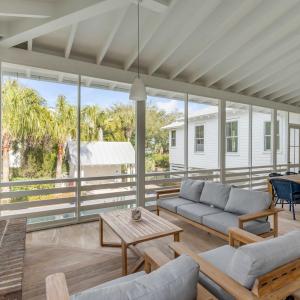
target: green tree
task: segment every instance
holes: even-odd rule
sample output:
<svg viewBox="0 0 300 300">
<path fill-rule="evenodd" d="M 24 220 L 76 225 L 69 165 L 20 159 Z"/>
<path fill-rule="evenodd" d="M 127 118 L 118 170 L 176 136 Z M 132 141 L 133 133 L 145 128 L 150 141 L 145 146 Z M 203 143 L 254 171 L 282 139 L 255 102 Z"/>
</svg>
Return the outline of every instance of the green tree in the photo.
<svg viewBox="0 0 300 300">
<path fill-rule="evenodd" d="M 71 105 L 67 102 L 66 97 L 61 95 L 57 98 L 55 111 L 52 112 L 51 129 L 51 135 L 53 140 L 57 145 L 56 175 L 56 178 L 62 178 L 62 172 L 63 160 L 68 139 L 76 139 L 76 125 L 77 121 L 76 114 L 76 107 Z"/>
<path fill-rule="evenodd" d="M 84 141 L 97 141 L 103 138 L 99 135 L 103 134 L 103 129 L 105 125 L 105 112 L 100 109 L 97 105 L 89 105 L 84 107 L 83 107 L 81 111 L 81 140 Z"/>
<path fill-rule="evenodd" d="M 132 105 L 116 104 L 106 111 L 105 132 L 106 140 L 111 141 L 126 141 L 131 142 L 134 146 L 135 142 L 135 137 L 134 133 L 135 129 L 135 119 L 133 107 Z"/>
<path fill-rule="evenodd" d="M 48 125 L 47 116 L 47 110 L 45 106 L 45 101 L 37 92 L 32 89 L 19 85 L 17 81 L 6 81 L 2 91 L 2 97 L 3 101 L 2 106 L 3 113 L 2 114 L 2 171 L 3 181 L 9 181 L 9 153 L 13 146 L 16 151 L 23 145 L 30 144 L 32 145 L 37 144 L 47 131 L 47 123 Z"/>
</svg>

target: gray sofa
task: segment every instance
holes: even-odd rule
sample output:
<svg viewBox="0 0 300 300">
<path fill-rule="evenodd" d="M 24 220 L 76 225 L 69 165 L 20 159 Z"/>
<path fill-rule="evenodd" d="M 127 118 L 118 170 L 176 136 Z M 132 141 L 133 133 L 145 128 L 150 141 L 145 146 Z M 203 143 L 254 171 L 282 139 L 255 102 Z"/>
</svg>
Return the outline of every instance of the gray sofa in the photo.
<svg viewBox="0 0 300 300">
<path fill-rule="evenodd" d="M 280 210 L 274 208 L 270 210 L 271 202 L 271 197 L 268 192 L 252 191 L 246 190 L 215 182 L 207 182 L 196 180 L 188 179 L 182 181 L 180 189 L 167 190 L 157 192 L 157 212 L 162 209 L 175 214 L 186 219 L 191 223 L 211 233 L 213 233 L 227 240 L 228 238 L 228 231 L 230 227 L 238 227 L 257 235 L 271 236 L 272 235 L 277 236 L 278 229 L 277 226 L 277 214 Z M 272 215 L 274 218 L 274 227 L 272 230 L 267 217 Z M 161 199 L 161 195 L 173 196 Z"/>
<path fill-rule="evenodd" d="M 296 230 L 282 236 L 272 239 L 265 239 L 237 228 L 230 228 L 230 244 L 208 251 L 197 254 L 191 251 L 186 245 L 176 242 L 170 245 L 177 255 L 185 253 L 189 254 L 200 265 L 199 282 L 201 285 L 218 299 L 223 300 L 244 299 L 283 299 L 300 289 L 300 231 Z M 241 242 L 247 244 L 238 248 L 233 247 L 234 242 Z"/>
</svg>

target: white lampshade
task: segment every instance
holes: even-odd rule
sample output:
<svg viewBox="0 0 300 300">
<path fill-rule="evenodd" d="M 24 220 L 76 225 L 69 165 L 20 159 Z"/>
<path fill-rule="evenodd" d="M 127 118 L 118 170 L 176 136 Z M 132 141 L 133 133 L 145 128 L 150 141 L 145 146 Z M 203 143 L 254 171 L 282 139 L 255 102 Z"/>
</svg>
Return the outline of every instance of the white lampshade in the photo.
<svg viewBox="0 0 300 300">
<path fill-rule="evenodd" d="M 147 96 L 146 89 L 144 83 L 140 77 L 136 77 L 133 82 L 131 88 L 130 92 L 129 99 L 137 101 L 145 101 L 147 100 Z"/>
</svg>

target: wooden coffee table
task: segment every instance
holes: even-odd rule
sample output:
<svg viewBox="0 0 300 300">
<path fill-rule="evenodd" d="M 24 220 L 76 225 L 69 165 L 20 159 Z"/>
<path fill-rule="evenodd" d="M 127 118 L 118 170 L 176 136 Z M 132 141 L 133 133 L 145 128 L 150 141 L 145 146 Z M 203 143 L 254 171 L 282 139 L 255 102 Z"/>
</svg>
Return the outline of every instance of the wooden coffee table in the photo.
<svg viewBox="0 0 300 300">
<path fill-rule="evenodd" d="M 133 269 L 132 273 L 138 270 L 144 262 L 142 253 L 134 246 L 139 243 L 163 237 L 173 235 L 174 237 L 174 241 L 179 241 L 179 233 L 184 230 L 151 212 L 143 208 L 139 208 L 142 210 L 142 220 L 138 222 L 133 221 L 131 218 L 131 210 L 129 209 L 116 210 L 100 214 L 99 233 L 100 243 L 102 247 L 122 247 L 122 271 L 123 275 L 128 275 L 127 253 L 127 249 L 130 248 L 134 253 L 140 257 Z M 109 226 L 112 230 L 120 239 L 122 243 L 114 243 L 104 242 L 103 231 L 103 227 L 104 223 Z"/>
</svg>

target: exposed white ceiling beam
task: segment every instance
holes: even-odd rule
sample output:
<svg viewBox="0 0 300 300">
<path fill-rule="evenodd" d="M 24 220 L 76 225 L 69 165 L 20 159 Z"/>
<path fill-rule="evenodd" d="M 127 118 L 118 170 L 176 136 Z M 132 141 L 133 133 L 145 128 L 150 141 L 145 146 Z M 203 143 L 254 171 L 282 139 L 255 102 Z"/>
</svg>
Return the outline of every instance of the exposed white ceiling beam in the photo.
<svg viewBox="0 0 300 300">
<path fill-rule="evenodd" d="M 74 24 L 74 21 L 78 23 L 82 21 L 127 5 L 129 0 L 86 0 L 84 1 L 74 0 L 65 1 L 59 2 L 59 5 L 56 9 L 56 15 L 48 19 L 36 22 L 25 20 L 21 22 L 15 22 L 13 27 L 11 29 L 11 34 L 0 41 L 0 46 L 5 47 L 12 47 L 16 45 L 29 40 L 49 33 Z"/>
<path fill-rule="evenodd" d="M 262 55 L 253 63 L 243 67 L 244 73 L 239 73 L 239 78 L 236 74 L 234 75 L 222 85 L 222 89 L 226 89 L 236 84 L 235 90 L 238 92 L 245 90 L 250 87 L 254 85 L 264 79 L 279 72 L 284 69 L 289 65 L 298 62 L 300 55 L 300 53 L 297 47 L 300 45 L 300 35 L 288 39 L 283 43 L 276 48 L 270 50 L 269 52 Z"/>
<path fill-rule="evenodd" d="M 169 4 L 170 1 L 166 0 L 144 0 L 141 2 L 141 6 L 145 8 L 153 11 L 158 13 L 162 13 L 168 8 Z M 138 2 L 138 0 L 130 0 L 134 3 L 137 4 Z"/>
<path fill-rule="evenodd" d="M 58 80 L 59 82 L 63 82 L 64 76 L 64 74 L 63 73 L 59 73 L 58 76 Z"/>
<path fill-rule="evenodd" d="M 141 35 L 140 46 L 140 51 L 142 51 L 146 46 L 155 34 L 164 23 L 166 21 L 167 17 L 172 11 L 176 4 L 179 0 L 172 0 L 171 4 L 170 5 L 166 11 L 162 14 L 160 16 L 158 21 L 153 18 L 150 19 L 151 23 L 146 27 L 145 32 Z M 136 46 L 135 46 L 133 50 L 130 52 L 132 53 L 126 60 L 124 66 L 124 70 L 128 70 L 132 65 L 136 59 L 138 55 L 138 52 Z"/>
<path fill-rule="evenodd" d="M 184 42 L 199 26 L 214 10 L 221 2 L 218 0 L 210 0 L 208 1 L 199 1 L 201 7 L 195 7 L 195 14 L 189 17 L 189 19 L 184 21 L 181 28 L 176 34 L 172 35 L 166 44 L 166 47 L 163 47 L 163 45 L 158 57 L 152 62 L 147 74 L 151 75 L 178 49 Z"/>
<path fill-rule="evenodd" d="M 64 73 L 81 74 L 85 76 L 124 83 L 131 84 L 136 75 L 135 72 L 121 70 L 116 68 L 100 65 L 90 63 L 62 57 L 14 48 L 8 49 L 0 48 L 0 60 L 9 63 L 56 71 Z M 292 106 L 263 99 L 220 90 L 213 88 L 209 88 L 202 86 L 179 81 L 171 80 L 159 77 L 146 75 L 141 75 L 144 81 L 146 86 L 151 88 L 182 93 L 189 93 L 196 96 L 200 96 L 246 104 L 251 104 L 256 106 L 274 108 L 293 112 L 300 113 L 300 107 Z"/>
<path fill-rule="evenodd" d="M 78 23 L 71 25 L 71 28 L 67 43 L 65 50 L 65 58 L 69 58 L 73 44 L 75 37 L 78 25 Z"/>
<path fill-rule="evenodd" d="M 246 94 L 251 95 L 258 93 L 259 97 L 264 97 L 271 94 L 271 93 L 276 92 L 279 88 L 279 86 L 282 86 L 282 83 L 287 83 L 287 85 L 290 81 L 292 77 L 293 79 L 295 75 L 300 72 L 300 57 L 299 60 L 298 60 L 291 65 L 288 65 L 284 68 L 278 72 L 271 74 L 263 79 L 255 85 L 251 87 L 246 90 Z"/>
<path fill-rule="evenodd" d="M 286 9 L 290 9 L 286 13 L 282 12 L 284 14 L 278 19 L 277 19 L 272 23 L 256 37 L 245 44 L 238 52 L 231 56 L 222 63 L 217 66 L 217 76 L 212 76 L 212 78 L 206 80 L 206 85 L 210 86 L 237 70 L 259 56 L 263 51 L 270 52 L 267 50 L 272 50 L 272 48 L 276 48 L 282 43 L 282 39 L 295 30 L 298 30 L 299 26 L 299 10 L 300 12 L 299 3 L 296 7 L 297 2 L 287 2 Z"/>
<path fill-rule="evenodd" d="M 238 52 L 243 46 L 266 28 L 285 12 L 288 6 L 286 2 L 268 0 L 264 0 L 258 8 L 250 15 L 243 20 L 239 26 L 237 26 L 230 31 L 229 35 L 219 40 L 219 47 L 215 47 L 215 52 L 210 53 L 210 55 L 214 55 L 216 56 L 212 64 L 210 60 L 205 62 L 201 68 L 200 68 L 190 76 L 189 81 L 192 83 L 196 81 L 213 69 L 215 67 L 221 63 L 231 55 Z M 292 1 L 288 3 L 293 3 L 296 1 Z M 220 48 L 223 51 L 219 51 Z"/>
<path fill-rule="evenodd" d="M 46 1 L 32 0 L 0 0 L 0 16 L 18 17 L 35 18 L 46 18 L 50 17 L 53 13 L 55 3 Z"/>
<path fill-rule="evenodd" d="M 28 51 L 32 51 L 33 44 L 33 40 L 32 39 L 28 41 L 27 42 L 27 47 Z"/>
<path fill-rule="evenodd" d="M 103 44 L 96 57 L 96 63 L 100 65 L 107 52 L 114 38 L 120 27 L 123 22 L 130 5 L 129 4 L 126 8 L 122 8 L 119 12 L 115 19 L 115 22 L 107 38 L 103 43 Z"/>
<path fill-rule="evenodd" d="M 277 91 L 273 93 L 268 96 L 267 95 L 267 99 L 271 100 L 275 100 L 280 98 L 284 98 L 285 95 L 288 95 L 294 92 L 295 91 L 299 90 L 299 79 L 297 80 L 290 81 L 292 82 L 281 88 Z"/>
<path fill-rule="evenodd" d="M 195 49 L 194 53 L 181 63 L 172 71 L 170 75 L 170 80 L 175 78 L 195 61 L 210 47 L 225 34 L 232 28 L 250 12 L 261 0 L 257 0 L 253 1 L 241 1 L 239 6 L 237 3 L 231 2 L 222 2 L 220 9 L 216 11 L 216 16 L 208 21 L 212 22 L 211 28 L 209 24 L 206 26 L 215 30 L 207 34 L 206 28 L 204 28 L 203 34 L 200 38 L 202 46 L 203 45 L 201 49 Z M 227 18 L 223 15 L 228 7 L 230 12 Z"/>
<path fill-rule="evenodd" d="M 300 101 L 300 97 L 298 96 L 294 97 L 296 96 L 292 97 L 292 96 L 283 102 L 287 103 L 285 104 L 294 104 Z"/>
</svg>

